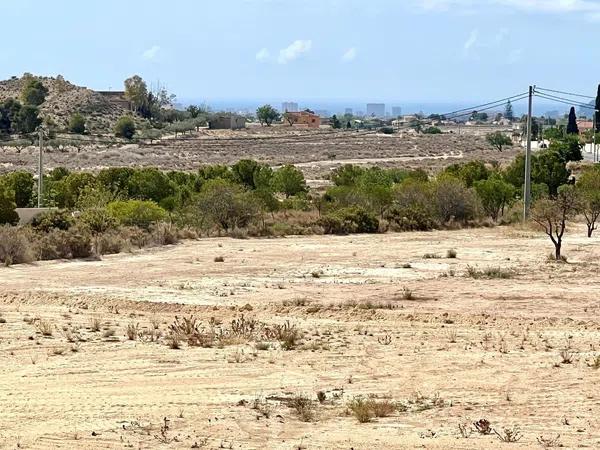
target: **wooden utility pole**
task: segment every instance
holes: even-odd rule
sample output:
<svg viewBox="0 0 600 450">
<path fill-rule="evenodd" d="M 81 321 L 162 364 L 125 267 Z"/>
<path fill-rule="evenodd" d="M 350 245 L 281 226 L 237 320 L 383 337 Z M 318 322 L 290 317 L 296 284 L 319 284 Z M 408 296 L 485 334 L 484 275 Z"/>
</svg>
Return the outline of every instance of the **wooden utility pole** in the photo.
<svg viewBox="0 0 600 450">
<path fill-rule="evenodd" d="M 38 208 L 43 208 L 43 131 L 41 127 L 39 129 L 39 147 L 38 170 Z"/>
<path fill-rule="evenodd" d="M 524 196 L 523 194 L 524 204 L 523 219 L 527 221 L 531 204 L 531 148 L 532 126 L 532 103 L 535 86 L 530 86 L 529 89 L 528 112 L 527 123 L 527 142 L 525 158 L 524 190 Z"/>
</svg>

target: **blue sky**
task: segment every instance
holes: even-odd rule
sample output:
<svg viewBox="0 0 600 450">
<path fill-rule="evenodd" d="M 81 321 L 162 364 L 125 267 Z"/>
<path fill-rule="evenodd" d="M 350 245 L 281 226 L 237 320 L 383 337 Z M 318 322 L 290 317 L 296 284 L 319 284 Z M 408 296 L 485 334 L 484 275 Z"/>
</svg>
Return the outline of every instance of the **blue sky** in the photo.
<svg viewBox="0 0 600 450">
<path fill-rule="evenodd" d="M 96 89 L 120 89 L 125 78 L 136 73 L 150 82 L 161 81 L 181 99 L 232 100 L 298 100 L 414 102 L 467 102 L 494 99 L 525 91 L 529 83 L 594 95 L 600 76 L 597 40 L 600 32 L 600 0 L 247 0 L 161 0 L 44 1 L 28 0 L 0 0 L 3 34 L 13 38 L 0 52 L 0 79 L 26 72 L 49 75 L 61 74 L 73 82 Z"/>
</svg>

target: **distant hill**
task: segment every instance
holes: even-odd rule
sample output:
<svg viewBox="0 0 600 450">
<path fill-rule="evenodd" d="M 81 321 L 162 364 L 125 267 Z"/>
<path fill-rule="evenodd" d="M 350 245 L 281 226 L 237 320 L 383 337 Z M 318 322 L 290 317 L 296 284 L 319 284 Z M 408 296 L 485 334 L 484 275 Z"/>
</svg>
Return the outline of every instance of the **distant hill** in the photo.
<svg viewBox="0 0 600 450">
<path fill-rule="evenodd" d="M 71 115 L 78 112 L 85 117 L 90 129 L 99 131 L 111 128 L 118 118 L 128 112 L 128 110 L 121 99 L 114 95 L 105 95 L 87 88 L 72 84 L 59 75 L 58 77 L 34 77 L 42 82 L 47 87 L 49 92 L 44 103 L 40 107 L 41 115 L 53 119 L 60 128 L 66 126 Z M 14 77 L 0 82 L 0 103 L 9 98 L 20 99 L 21 91 L 26 76 L 32 76 L 27 74 L 22 77 Z"/>
</svg>

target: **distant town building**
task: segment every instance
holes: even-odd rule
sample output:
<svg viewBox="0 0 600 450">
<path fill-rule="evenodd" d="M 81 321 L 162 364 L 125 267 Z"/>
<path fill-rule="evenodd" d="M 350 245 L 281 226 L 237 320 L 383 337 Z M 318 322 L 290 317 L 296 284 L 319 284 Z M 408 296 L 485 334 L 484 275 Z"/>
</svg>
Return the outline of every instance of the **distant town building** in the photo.
<svg viewBox="0 0 600 450">
<path fill-rule="evenodd" d="M 281 112 L 285 113 L 286 112 L 298 112 L 298 103 L 294 102 L 283 102 Z"/>
<path fill-rule="evenodd" d="M 345 115 L 353 115 L 353 109 L 351 108 L 345 108 Z"/>
<path fill-rule="evenodd" d="M 366 106 L 367 116 L 370 117 L 382 118 L 385 117 L 385 104 L 381 103 L 368 103 Z"/>
<path fill-rule="evenodd" d="M 580 133 L 590 130 L 592 130 L 594 127 L 593 121 L 589 120 L 577 120 L 577 125 Z"/>
<path fill-rule="evenodd" d="M 225 116 L 219 116 L 215 117 L 208 122 L 209 129 L 228 129 L 232 130 L 241 129 L 245 128 L 246 119 L 244 117 L 233 115 L 229 115 Z"/>
<path fill-rule="evenodd" d="M 311 128 L 319 128 L 321 124 L 321 118 L 316 114 L 309 111 L 302 111 L 298 112 L 289 112 L 285 114 L 284 121 L 291 126 L 297 126 Z"/>
<path fill-rule="evenodd" d="M 392 109 L 392 117 L 398 118 L 399 117 L 402 115 L 402 108 L 398 106 L 393 106 Z"/>
</svg>

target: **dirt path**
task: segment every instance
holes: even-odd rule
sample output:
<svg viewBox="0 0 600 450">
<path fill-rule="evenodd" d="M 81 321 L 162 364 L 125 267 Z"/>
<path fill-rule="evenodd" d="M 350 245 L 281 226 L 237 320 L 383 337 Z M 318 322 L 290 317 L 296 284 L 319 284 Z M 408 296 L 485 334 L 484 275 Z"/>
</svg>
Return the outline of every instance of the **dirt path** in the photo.
<svg viewBox="0 0 600 450">
<path fill-rule="evenodd" d="M 291 237 L 279 239 L 207 239 L 136 254 L 109 256 L 98 262 L 79 261 L 46 263 L 0 268 L 0 374 L 1 442 L 9 448 L 95 448 L 376 449 L 418 448 L 471 449 L 506 447 L 496 435 L 471 434 L 462 438 L 457 426 L 486 418 L 501 435 L 505 428 L 517 426 L 524 437 L 513 448 L 539 448 L 537 438 L 551 439 L 560 434 L 559 442 L 568 447 L 600 446 L 600 371 L 590 367 L 600 353 L 599 286 L 600 238 L 587 239 L 580 225 L 569 232 L 565 248 L 570 264 L 547 263 L 550 241 L 531 231 L 509 228 L 376 235 Z M 303 335 L 295 347 L 287 352 L 276 339 L 250 337 L 216 342 L 208 348 L 183 346 L 178 350 L 169 349 L 167 335 L 175 316 L 194 314 L 205 327 L 221 321 L 224 328 L 243 315 L 271 326 L 289 321 Z M 360 424 L 346 406 L 354 397 L 371 395 L 400 405 L 391 415 Z M 508 272 L 508 279 L 474 279 L 466 275 L 469 268 L 501 267 Z M 301 394 L 312 399 L 312 419 L 306 423 L 288 401 Z M 144 338 L 127 339 L 127 327 L 137 325 Z M 458 251 L 455 259 L 445 258 L 448 248 Z M 42 336 L 43 324 L 50 324 L 51 336 Z M 325 402 L 316 402 L 316 392 L 324 391 Z M 148 339 L 155 323 L 160 337 Z M 96 332 L 92 325 L 95 318 L 101 324 Z M 223 256 L 224 263 L 214 263 L 215 256 Z"/>
</svg>

